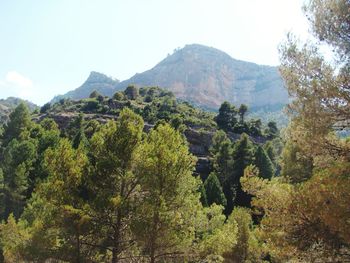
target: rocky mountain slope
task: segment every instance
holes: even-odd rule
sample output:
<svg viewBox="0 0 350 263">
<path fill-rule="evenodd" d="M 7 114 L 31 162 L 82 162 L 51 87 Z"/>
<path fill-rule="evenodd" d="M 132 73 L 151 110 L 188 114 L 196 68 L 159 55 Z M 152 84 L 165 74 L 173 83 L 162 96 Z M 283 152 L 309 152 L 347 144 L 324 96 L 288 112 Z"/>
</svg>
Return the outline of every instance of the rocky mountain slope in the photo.
<svg viewBox="0 0 350 263">
<path fill-rule="evenodd" d="M 196 44 L 194 45 L 188 45 L 166 58 L 150 70 L 136 75 L 129 79 L 118 84 L 116 89 L 124 89 L 127 85 L 132 84 L 143 86 L 151 86 L 155 85 L 169 89 L 179 98 L 207 108 L 217 109 L 223 101 L 227 100 L 236 105 L 244 103 L 252 107 L 258 107 L 270 105 L 283 104 L 287 102 L 288 96 L 276 67 L 263 66 L 248 62 L 233 59 L 227 54 L 217 49 Z"/>
<path fill-rule="evenodd" d="M 86 81 L 79 87 L 63 95 L 59 95 L 55 97 L 52 101 L 52 102 L 56 102 L 63 98 L 69 98 L 77 100 L 78 99 L 88 98 L 91 93 L 95 90 L 102 94 L 109 95 L 113 94 L 115 90 L 116 85 L 119 83 L 119 80 L 110 78 L 104 74 L 98 72 L 92 71 Z"/>
<path fill-rule="evenodd" d="M 212 109 L 217 109 L 222 102 L 226 100 L 236 105 L 244 103 L 253 108 L 266 107 L 274 107 L 286 104 L 288 100 L 288 96 L 287 92 L 283 86 L 282 80 L 276 67 L 258 65 L 253 63 L 238 60 L 234 59 L 227 54 L 217 49 L 197 44 L 185 46 L 167 57 L 150 70 L 135 75 L 129 79 L 121 82 L 117 82 L 99 73 L 93 72 L 85 83 L 79 88 L 62 96 L 74 99 L 80 99 L 88 96 L 94 89 L 102 94 L 110 96 L 118 90 L 123 90 L 127 85 L 134 84 L 140 86 L 159 86 L 170 90 L 180 99 L 185 100 L 202 107 Z M 95 76 L 104 76 L 95 81 Z"/>
<path fill-rule="evenodd" d="M 29 101 L 23 100 L 19 98 L 13 97 L 9 97 L 6 99 L 0 99 L 0 123 L 6 122 L 11 111 L 22 102 L 24 102 L 28 107 L 31 111 L 33 111 L 37 109 L 39 109 L 39 107 L 33 103 Z"/>
</svg>

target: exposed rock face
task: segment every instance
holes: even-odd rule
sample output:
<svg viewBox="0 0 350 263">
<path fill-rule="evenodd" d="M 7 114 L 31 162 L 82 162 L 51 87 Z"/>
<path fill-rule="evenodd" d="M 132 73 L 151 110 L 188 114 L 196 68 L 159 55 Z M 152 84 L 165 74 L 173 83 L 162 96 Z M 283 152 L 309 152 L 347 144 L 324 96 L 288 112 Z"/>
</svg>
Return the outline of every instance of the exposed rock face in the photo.
<svg viewBox="0 0 350 263">
<path fill-rule="evenodd" d="M 74 90 L 70 91 L 64 95 L 60 95 L 55 97 L 52 101 L 52 102 L 56 102 L 60 100 L 62 98 L 69 98 L 77 100 L 79 99 L 88 98 L 91 93 L 95 90 L 104 95 L 109 94 L 113 94 L 115 87 L 119 82 L 119 80 L 113 79 L 101 73 L 96 72 L 92 71 L 89 76 L 87 80 L 78 88 Z"/>
<path fill-rule="evenodd" d="M 117 89 L 124 89 L 127 85 L 132 84 L 143 86 L 158 86 L 166 88 L 172 91 L 178 98 L 186 100 L 203 107 L 217 109 L 223 101 L 227 100 L 234 104 L 239 105 L 244 103 L 252 107 L 272 106 L 278 104 L 285 104 L 288 100 L 288 96 L 287 92 L 283 86 L 282 80 L 276 67 L 258 65 L 253 63 L 233 59 L 227 54 L 217 49 L 195 44 L 193 45 L 188 45 L 166 58 L 150 70 L 134 76 L 128 80 L 122 82 L 117 85 Z"/>
<path fill-rule="evenodd" d="M 209 149 L 211 145 L 213 134 L 212 132 L 200 132 L 200 131 L 189 128 L 184 133 L 186 137 L 189 144 L 189 146 L 190 152 L 197 156 L 202 157 L 208 156 L 209 154 Z"/>
<path fill-rule="evenodd" d="M 196 44 L 186 46 L 163 60 L 150 70 L 135 75 L 129 79 L 121 82 L 112 79 L 100 73 L 92 72 L 90 76 L 82 86 L 75 90 L 71 91 L 64 95 L 56 97 L 55 101 L 63 97 L 68 97 L 74 99 L 79 99 L 88 97 L 91 92 L 95 90 L 104 95 L 111 96 L 118 90 L 123 90 L 130 84 L 134 84 L 140 86 L 158 86 L 170 90 L 179 98 L 193 103 L 202 107 L 213 109 L 217 109 L 222 102 L 226 100 L 236 105 L 246 104 L 251 108 L 282 106 L 288 102 L 288 95 L 278 71 L 276 67 L 258 65 L 253 63 L 237 60 L 232 58 L 227 54 L 217 49 Z"/>
</svg>

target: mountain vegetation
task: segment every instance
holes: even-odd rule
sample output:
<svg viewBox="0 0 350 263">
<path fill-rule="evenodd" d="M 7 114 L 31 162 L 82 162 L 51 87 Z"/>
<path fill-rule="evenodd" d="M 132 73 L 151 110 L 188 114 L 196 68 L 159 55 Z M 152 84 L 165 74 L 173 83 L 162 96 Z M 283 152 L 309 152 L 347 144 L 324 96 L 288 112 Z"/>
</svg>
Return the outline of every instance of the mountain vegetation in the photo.
<svg viewBox="0 0 350 263">
<path fill-rule="evenodd" d="M 275 122 L 265 123 L 258 119 L 247 119 L 249 107 L 225 101 L 221 104 L 217 113 L 203 111 L 187 102 L 177 100 L 171 91 L 155 87 L 138 87 L 130 85 L 108 97 L 93 89 L 86 99 L 76 100 L 61 98 L 58 102 L 45 104 L 38 112 L 31 112 L 24 103 L 19 103 L 2 126 L 0 137 L 0 262 L 151 262 L 350 262 L 350 154 L 350 137 L 339 136 L 338 131 L 350 130 L 349 69 L 349 17 L 350 3 L 346 0 L 310 0 L 304 7 L 317 41 L 300 44 L 291 34 L 281 46 L 281 73 L 294 100 L 289 104 L 291 122 L 285 131 L 280 131 Z M 318 50 L 322 42 L 333 48 L 334 61 L 328 62 Z M 203 161 L 204 154 L 208 155 L 209 173 L 199 173 L 198 164 Z M 207 146 L 207 152 L 198 150 L 203 143 Z"/>
<path fill-rule="evenodd" d="M 30 110 L 30 111 L 34 111 L 40 108 L 36 105 L 35 104 L 28 101 L 13 97 L 9 97 L 6 99 L 0 99 L 0 123 L 3 123 L 7 121 L 10 113 L 12 112 L 15 107 L 22 103 L 22 102 L 26 104 Z"/>
<path fill-rule="evenodd" d="M 80 87 L 63 95 L 54 98 L 53 103 L 62 98 L 69 98 L 75 100 L 86 99 L 94 89 L 102 95 L 112 97 L 116 91 L 121 91 L 132 84 L 139 87 L 152 86 L 162 87 L 170 91 L 180 100 L 189 102 L 194 105 L 202 108 L 216 111 L 225 100 L 235 105 L 245 104 L 249 106 L 254 118 L 264 118 L 265 123 L 271 120 L 286 125 L 288 121 L 282 110 L 288 102 L 288 96 L 277 67 L 264 66 L 234 59 L 227 54 L 217 49 L 197 44 L 192 44 L 176 50 L 151 69 L 135 75 L 129 79 L 120 82 L 97 72 L 92 72 L 84 84 Z"/>
</svg>

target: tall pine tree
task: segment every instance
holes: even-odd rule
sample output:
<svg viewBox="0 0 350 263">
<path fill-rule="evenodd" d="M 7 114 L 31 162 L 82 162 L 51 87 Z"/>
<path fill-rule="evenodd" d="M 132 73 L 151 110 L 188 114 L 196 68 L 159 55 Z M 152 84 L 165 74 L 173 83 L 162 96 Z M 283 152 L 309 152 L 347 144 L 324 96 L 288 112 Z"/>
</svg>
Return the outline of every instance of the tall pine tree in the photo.
<svg viewBox="0 0 350 263">
<path fill-rule="evenodd" d="M 262 178 L 267 179 L 271 179 L 274 174 L 274 170 L 273 165 L 270 159 L 264 149 L 260 146 L 258 146 L 256 151 L 255 154 L 255 158 L 254 162 L 255 166 L 259 169 L 259 174 Z"/>
<path fill-rule="evenodd" d="M 215 173 L 212 172 L 209 176 L 204 183 L 204 186 L 206 194 L 206 199 L 207 203 L 209 206 L 215 203 L 218 205 L 226 206 L 227 205 L 227 201 L 223 192 L 222 188 L 218 179 Z"/>
</svg>

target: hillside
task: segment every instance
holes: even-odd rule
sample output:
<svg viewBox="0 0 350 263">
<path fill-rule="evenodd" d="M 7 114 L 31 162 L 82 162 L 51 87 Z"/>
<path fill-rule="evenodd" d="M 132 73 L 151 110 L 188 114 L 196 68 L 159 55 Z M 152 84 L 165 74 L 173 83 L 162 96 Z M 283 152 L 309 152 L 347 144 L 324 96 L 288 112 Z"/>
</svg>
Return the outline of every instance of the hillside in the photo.
<svg viewBox="0 0 350 263">
<path fill-rule="evenodd" d="M 277 105 L 283 105 L 287 103 L 288 97 L 287 91 L 283 88 L 283 83 L 276 67 L 258 65 L 253 63 L 238 60 L 234 59 L 227 54 L 217 49 L 197 44 L 192 44 L 178 50 L 164 59 L 150 70 L 135 75 L 129 79 L 119 82 L 113 80 L 100 73 L 92 72 L 90 76 L 87 80 L 81 87 L 62 96 L 74 99 L 86 98 L 94 88 L 103 95 L 112 96 L 115 91 L 122 90 L 130 84 L 134 84 L 140 86 L 156 86 L 163 87 L 171 91 L 179 98 L 185 100 L 202 107 L 212 109 L 217 109 L 222 102 L 226 100 L 236 105 L 244 103 L 252 107 L 273 107 Z M 104 76 L 95 81 L 94 78 L 97 75 Z"/>
<path fill-rule="evenodd" d="M 253 142 L 262 144 L 271 138 L 271 130 L 268 123 L 262 123 L 258 120 L 248 118 L 238 122 L 238 111 L 230 113 L 235 115 L 236 123 L 235 127 L 221 127 L 215 118 L 219 117 L 215 113 L 201 109 L 186 102 L 178 101 L 172 92 L 156 87 L 145 87 L 138 89 L 134 87 L 117 93 L 113 98 L 103 97 L 99 93 L 86 99 L 76 100 L 65 100 L 43 107 L 39 113 L 33 116 L 33 120 L 40 122 L 46 118 L 53 119 L 64 134 L 72 134 L 72 129 L 81 115 L 87 127 L 96 126 L 96 122 L 104 124 L 111 120 L 116 120 L 123 109 L 127 108 L 140 115 L 145 122 L 144 130 L 148 131 L 158 124 L 166 122 L 171 124 L 175 128 L 184 134 L 189 144 L 189 151 L 199 159 L 196 166 L 196 172 L 205 178 L 209 175 L 211 167 L 210 160 L 210 150 L 213 136 L 218 129 L 223 129 L 227 132 L 227 136 L 233 141 L 240 139 L 240 134 L 247 133 Z M 224 120 L 232 125 L 234 121 Z M 134 88 L 134 92 L 130 91 Z"/>
<path fill-rule="evenodd" d="M 52 102 L 56 102 L 60 100 L 62 98 L 81 99 L 86 98 L 89 96 L 92 91 L 96 90 L 101 93 L 104 94 L 113 94 L 115 86 L 119 83 L 119 80 L 110 78 L 104 74 L 93 71 L 92 71 L 86 81 L 79 87 L 63 95 L 59 95 L 54 98 L 53 98 Z"/>
<path fill-rule="evenodd" d="M 33 103 L 29 101 L 20 99 L 21 98 L 9 97 L 6 99 L 0 99 L 0 122 L 2 123 L 7 121 L 8 117 L 12 110 L 22 102 L 24 102 L 32 112 L 33 111 L 36 109 L 39 109 L 39 107 Z"/>
</svg>

